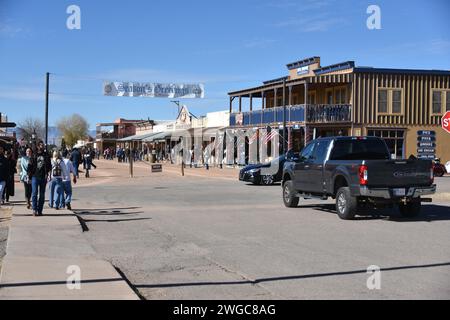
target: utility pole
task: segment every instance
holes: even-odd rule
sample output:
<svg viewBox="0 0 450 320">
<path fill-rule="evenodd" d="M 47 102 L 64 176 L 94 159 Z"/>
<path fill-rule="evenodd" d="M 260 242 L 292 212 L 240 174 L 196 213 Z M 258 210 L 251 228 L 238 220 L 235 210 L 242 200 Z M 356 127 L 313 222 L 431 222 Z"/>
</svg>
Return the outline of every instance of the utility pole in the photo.
<svg viewBox="0 0 450 320">
<path fill-rule="evenodd" d="M 46 75 L 46 88 L 45 107 L 45 142 L 47 148 L 48 140 L 48 114 L 49 96 L 49 79 L 50 73 L 47 72 Z"/>
</svg>

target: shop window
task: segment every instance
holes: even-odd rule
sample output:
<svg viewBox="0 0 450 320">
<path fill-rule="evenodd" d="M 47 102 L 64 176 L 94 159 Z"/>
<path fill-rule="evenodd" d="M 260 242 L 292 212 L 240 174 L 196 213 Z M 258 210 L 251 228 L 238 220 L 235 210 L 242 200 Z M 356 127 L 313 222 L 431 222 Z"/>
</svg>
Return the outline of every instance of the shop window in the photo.
<svg viewBox="0 0 450 320">
<path fill-rule="evenodd" d="M 378 113 L 383 114 L 403 114 L 403 99 L 402 95 L 403 95 L 402 89 L 387 89 L 383 88 L 378 90 Z"/>
<path fill-rule="evenodd" d="M 440 115 L 446 111 L 450 111 L 450 90 L 433 90 L 432 93 L 432 114 L 439 115 Z"/>
<path fill-rule="evenodd" d="M 391 156 L 393 155 L 397 158 L 404 158 L 404 130 L 397 130 L 375 129 L 369 129 L 368 132 L 368 136 L 374 136 L 383 138 L 390 152 Z"/>
<path fill-rule="evenodd" d="M 401 90 L 393 90 L 392 93 L 392 113 L 399 114 L 397 113 L 402 113 L 402 99 Z"/>
<path fill-rule="evenodd" d="M 311 104 L 316 104 L 315 97 L 316 97 L 315 93 L 309 93 L 308 96 L 308 103 Z"/>
<path fill-rule="evenodd" d="M 387 113 L 388 111 L 388 101 L 387 97 L 388 95 L 388 91 L 386 90 L 381 90 L 381 88 L 378 92 L 378 112 L 381 113 Z"/>
<path fill-rule="evenodd" d="M 450 91 L 447 91 L 446 94 L 446 106 L 445 110 L 448 111 L 450 111 Z"/>
<path fill-rule="evenodd" d="M 433 91 L 432 102 L 432 113 L 435 114 L 440 114 L 442 110 L 442 103 L 441 98 L 442 96 L 441 91 Z"/>
<path fill-rule="evenodd" d="M 327 99 L 327 104 L 333 104 L 333 92 L 332 90 L 328 90 L 326 93 Z"/>
</svg>

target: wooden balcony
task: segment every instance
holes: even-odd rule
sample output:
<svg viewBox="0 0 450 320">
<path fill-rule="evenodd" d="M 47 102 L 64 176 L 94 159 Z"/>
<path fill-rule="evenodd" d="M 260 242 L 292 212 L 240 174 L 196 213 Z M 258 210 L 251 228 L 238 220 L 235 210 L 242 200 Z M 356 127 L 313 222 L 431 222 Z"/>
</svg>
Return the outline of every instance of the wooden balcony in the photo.
<svg viewBox="0 0 450 320">
<path fill-rule="evenodd" d="M 343 105 L 331 105 L 327 104 L 323 105 L 294 105 L 286 106 L 286 122 L 289 123 L 295 122 L 318 123 L 336 123 L 351 122 L 351 105 L 347 104 Z M 283 111 L 283 107 L 276 107 L 262 110 L 257 110 L 246 112 L 230 114 L 230 126 L 263 126 L 273 124 L 282 124 L 284 119 Z"/>
</svg>

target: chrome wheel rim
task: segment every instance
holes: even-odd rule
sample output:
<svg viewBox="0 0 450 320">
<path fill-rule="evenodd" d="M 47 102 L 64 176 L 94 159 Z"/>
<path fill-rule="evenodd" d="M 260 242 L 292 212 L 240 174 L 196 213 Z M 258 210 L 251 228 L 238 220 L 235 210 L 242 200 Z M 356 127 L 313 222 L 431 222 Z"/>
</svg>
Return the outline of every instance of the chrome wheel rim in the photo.
<svg viewBox="0 0 450 320">
<path fill-rule="evenodd" d="M 265 185 L 269 185 L 273 183 L 273 177 L 270 175 L 264 175 L 263 178 L 263 182 Z"/>
<path fill-rule="evenodd" d="M 346 204 L 346 200 L 344 194 L 341 193 L 338 198 L 338 209 L 340 213 L 344 213 L 345 212 Z"/>
<path fill-rule="evenodd" d="M 286 203 L 289 203 L 290 201 L 290 192 L 288 186 L 285 186 L 284 189 L 284 198 Z"/>
</svg>

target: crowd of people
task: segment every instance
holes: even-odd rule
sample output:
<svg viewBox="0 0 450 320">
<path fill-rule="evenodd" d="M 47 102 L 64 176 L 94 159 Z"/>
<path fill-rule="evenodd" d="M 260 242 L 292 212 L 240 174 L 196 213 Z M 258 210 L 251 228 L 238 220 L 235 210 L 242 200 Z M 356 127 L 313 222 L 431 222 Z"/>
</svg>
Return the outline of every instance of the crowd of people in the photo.
<svg viewBox="0 0 450 320">
<path fill-rule="evenodd" d="M 39 141 L 33 149 L 31 146 L 21 146 L 16 153 L 11 149 L 5 150 L 4 146 L 0 145 L 0 190 L 2 197 L 2 204 L 9 203 L 9 199 L 15 195 L 15 174 L 19 173 L 19 179 L 24 187 L 24 192 L 27 208 L 31 210 L 34 216 L 42 216 L 44 208 L 46 191 L 48 185 L 49 197 L 48 206 L 57 210 L 65 208 L 72 211 L 72 183 L 76 185 L 80 172 L 79 166 L 83 165 L 85 177 L 89 179 L 91 168 L 97 168 L 93 160 L 100 157 L 98 151 L 90 148 L 76 149 L 59 151 L 55 150 L 50 154 L 42 141 Z"/>
</svg>

